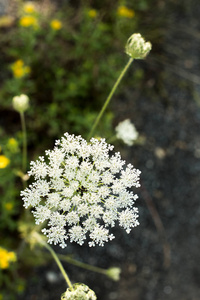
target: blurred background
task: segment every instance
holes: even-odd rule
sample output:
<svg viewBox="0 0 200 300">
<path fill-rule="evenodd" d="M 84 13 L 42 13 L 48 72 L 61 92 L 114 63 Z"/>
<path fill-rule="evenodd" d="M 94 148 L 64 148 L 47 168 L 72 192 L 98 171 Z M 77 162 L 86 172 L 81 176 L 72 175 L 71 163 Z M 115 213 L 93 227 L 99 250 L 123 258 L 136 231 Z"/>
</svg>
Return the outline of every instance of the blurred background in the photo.
<svg viewBox="0 0 200 300">
<path fill-rule="evenodd" d="M 120 151 L 123 159 L 142 171 L 141 186 L 137 203 L 140 213 L 140 225 L 128 235 L 119 228 L 114 229 L 116 238 L 102 248 L 97 247 L 90 249 L 86 246 L 69 245 L 66 249 L 54 248 L 60 254 L 71 255 L 80 261 L 107 269 L 112 266 L 121 267 L 121 279 L 115 282 L 105 276 L 64 263 L 65 268 L 72 282 L 83 282 L 95 291 L 99 300 L 200 300 L 200 294 L 200 195 L 200 71 L 200 24 L 199 20 L 200 5 L 198 0 L 171 0 L 167 1 L 157 0 L 78 1 L 62 0 L 25 1 L 19 0 L 0 0 L 0 181 L 0 299 L 38 300 L 58 300 L 67 287 L 55 263 L 40 249 L 33 250 L 22 240 L 24 211 L 19 193 L 23 188 L 20 176 L 22 158 L 21 153 L 23 140 L 19 114 L 12 108 L 12 97 L 25 93 L 30 98 L 30 105 L 25 114 L 28 139 L 28 160 L 34 160 L 47 149 L 52 149 L 55 139 L 60 138 L 65 131 L 86 138 L 111 88 L 128 60 L 124 48 L 127 40 L 132 33 L 141 33 L 147 41 L 152 42 L 152 51 L 144 61 L 135 60 L 120 85 L 112 101 L 95 133 L 95 137 L 105 137 L 108 142 L 112 140 L 116 151 Z M 116 139 L 115 126 L 126 119 L 130 119 L 140 136 L 131 147 Z"/>
</svg>

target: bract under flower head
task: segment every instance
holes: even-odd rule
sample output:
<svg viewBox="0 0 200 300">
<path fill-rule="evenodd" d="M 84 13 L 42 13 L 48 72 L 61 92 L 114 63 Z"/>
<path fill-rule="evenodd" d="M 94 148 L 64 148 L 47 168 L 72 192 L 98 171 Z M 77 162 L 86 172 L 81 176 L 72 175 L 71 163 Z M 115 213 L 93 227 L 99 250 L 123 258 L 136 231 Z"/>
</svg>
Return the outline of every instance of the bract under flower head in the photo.
<svg viewBox="0 0 200 300">
<path fill-rule="evenodd" d="M 125 52 L 134 59 L 143 59 L 147 56 L 150 51 L 152 47 L 151 43 L 149 42 L 145 42 L 144 38 L 138 33 L 132 35 L 131 36 L 128 40 L 125 48 Z"/>
<path fill-rule="evenodd" d="M 21 193 L 26 208 L 30 206 L 34 208 L 33 213 L 37 225 L 47 220 L 47 227 L 41 230 L 48 238 L 49 243 L 59 244 L 62 247 L 66 247 L 66 240 L 82 245 L 87 237 L 89 237 L 89 246 L 93 246 L 98 245 L 103 246 L 105 242 L 113 239 L 114 235 L 110 233 L 109 228 L 115 226 L 116 222 L 129 233 L 132 227 L 139 225 L 138 219 L 138 209 L 133 205 L 138 196 L 129 190 L 132 186 L 136 187 L 140 186 L 139 181 L 140 171 L 136 169 L 129 163 L 124 169 L 125 161 L 121 160 L 120 154 L 116 153 L 110 157 L 109 153 L 114 147 L 106 143 L 104 138 L 99 140 L 92 138 L 89 143 L 80 136 L 76 136 L 65 133 L 61 140 L 56 141 L 55 149 L 46 151 L 46 156 L 49 162 L 45 162 L 45 157 L 41 157 L 35 162 L 31 162 L 31 168 L 29 175 L 34 176 L 35 182 Z"/>
</svg>

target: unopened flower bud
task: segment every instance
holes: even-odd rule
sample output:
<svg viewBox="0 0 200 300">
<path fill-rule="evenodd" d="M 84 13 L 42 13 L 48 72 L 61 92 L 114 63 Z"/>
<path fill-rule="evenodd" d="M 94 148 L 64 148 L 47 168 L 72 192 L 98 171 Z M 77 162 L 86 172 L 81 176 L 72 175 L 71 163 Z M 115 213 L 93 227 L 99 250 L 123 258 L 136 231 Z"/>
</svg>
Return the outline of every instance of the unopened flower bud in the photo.
<svg viewBox="0 0 200 300">
<path fill-rule="evenodd" d="M 75 283 L 72 288 L 68 288 L 65 293 L 62 294 L 61 299 L 62 300 L 96 300 L 97 298 L 95 294 L 87 285 L 80 283 Z"/>
<path fill-rule="evenodd" d="M 144 38 L 138 33 L 132 35 L 131 36 L 128 40 L 125 48 L 125 52 L 134 59 L 143 59 L 147 56 L 150 51 L 152 47 L 151 43 L 149 42 L 145 42 Z"/>
<path fill-rule="evenodd" d="M 29 105 L 29 97 L 27 95 L 23 94 L 19 95 L 21 96 L 17 96 L 13 97 L 13 101 L 12 99 L 14 109 L 20 113 L 22 113 L 26 111 L 28 109 Z"/>
<path fill-rule="evenodd" d="M 110 278 L 115 281 L 118 281 L 120 278 L 121 269 L 117 267 L 113 267 L 109 268 L 106 272 L 106 275 Z"/>
</svg>

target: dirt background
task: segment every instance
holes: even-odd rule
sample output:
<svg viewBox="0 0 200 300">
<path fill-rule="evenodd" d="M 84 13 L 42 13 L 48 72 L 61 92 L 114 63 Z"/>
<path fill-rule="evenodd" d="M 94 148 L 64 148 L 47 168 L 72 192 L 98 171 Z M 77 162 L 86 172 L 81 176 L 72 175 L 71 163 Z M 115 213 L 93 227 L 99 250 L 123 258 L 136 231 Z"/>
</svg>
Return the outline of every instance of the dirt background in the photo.
<svg viewBox="0 0 200 300">
<path fill-rule="evenodd" d="M 142 65 L 145 71 L 145 77 L 140 88 L 136 89 L 132 86 L 128 87 L 125 93 L 117 98 L 113 106 L 116 116 L 115 124 L 129 117 L 143 138 L 144 144 L 130 147 L 121 145 L 115 148 L 121 151 L 123 158 L 132 163 L 142 171 L 141 181 L 142 187 L 139 192 L 139 199 L 137 203 L 140 213 L 140 226 L 135 229 L 128 235 L 119 228 L 115 228 L 116 239 L 105 246 L 91 249 L 83 246 L 70 245 L 63 253 L 72 253 L 76 259 L 105 268 L 116 266 L 120 267 L 122 271 L 120 281 L 114 282 L 102 275 L 83 270 L 68 264 L 64 264 L 72 282 L 83 282 L 95 291 L 99 300 L 200 300 L 200 133 L 200 32 L 200 4 L 198 0 L 184 1 L 177 1 L 160 1 L 159 7 L 161 15 L 167 19 L 159 48 L 155 47 L 145 62 L 139 61 L 134 63 Z M 33 270 L 25 294 L 18 300 L 53 300 L 60 299 L 60 294 L 66 290 L 65 282 L 60 275 L 56 265 L 52 262 L 48 266 Z M 134 73 L 134 64 L 129 71 Z"/>
</svg>

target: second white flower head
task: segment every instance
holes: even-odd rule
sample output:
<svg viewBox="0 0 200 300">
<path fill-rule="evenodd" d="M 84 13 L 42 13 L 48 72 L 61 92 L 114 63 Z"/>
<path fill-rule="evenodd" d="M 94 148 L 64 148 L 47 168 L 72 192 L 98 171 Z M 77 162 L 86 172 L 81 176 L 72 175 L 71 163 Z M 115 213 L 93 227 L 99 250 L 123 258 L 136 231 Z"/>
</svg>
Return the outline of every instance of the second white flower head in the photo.
<svg viewBox="0 0 200 300">
<path fill-rule="evenodd" d="M 139 134 L 138 133 L 135 127 L 131 122 L 129 119 L 127 119 L 119 123 L 115 129 L 116 130 L 116 134 L 117 138 L 123 140 L 123 142 L 129 146 L 132 146 L 137 139 Z"/>
</svg>

